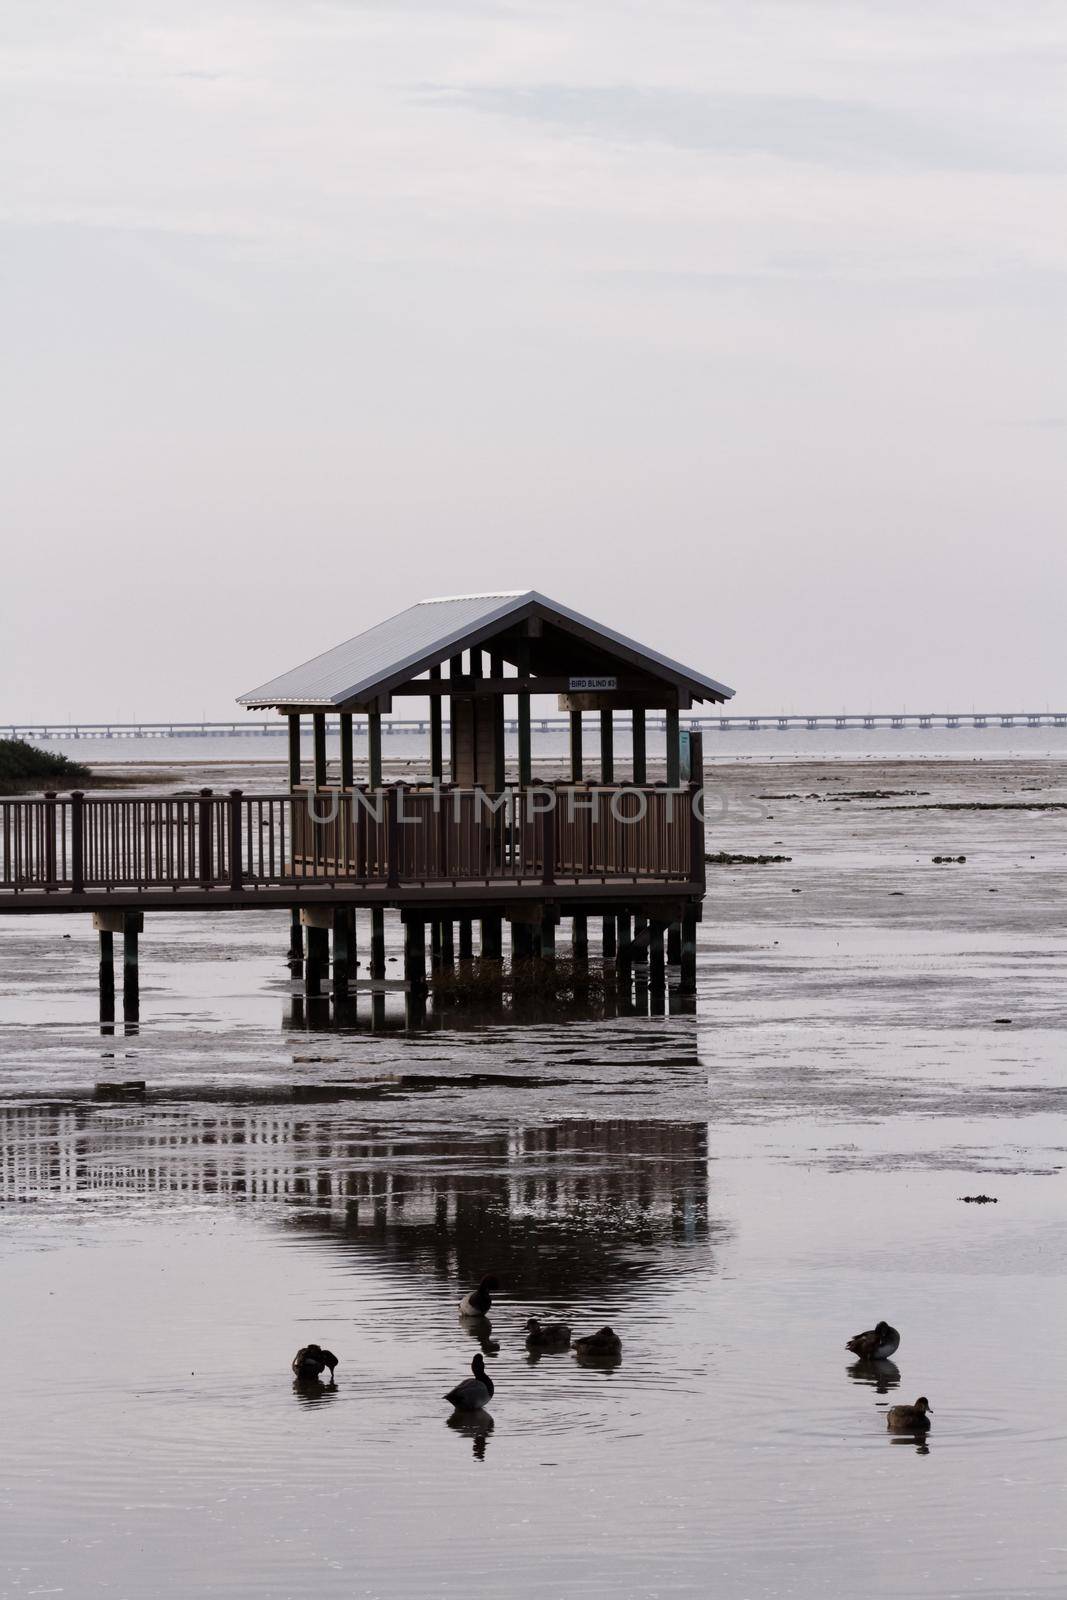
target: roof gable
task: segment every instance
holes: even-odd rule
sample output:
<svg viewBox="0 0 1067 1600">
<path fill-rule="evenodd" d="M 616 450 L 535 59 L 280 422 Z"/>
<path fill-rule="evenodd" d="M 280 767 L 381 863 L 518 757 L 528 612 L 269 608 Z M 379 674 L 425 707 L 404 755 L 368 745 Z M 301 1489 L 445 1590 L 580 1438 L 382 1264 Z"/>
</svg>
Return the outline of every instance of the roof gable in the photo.
<svg viewBox="0 0 1067 1600">
<path fill-rule="evenodd" d="M 238 697 L 238 703 L 249 708 L 310 708 L 328 710 L 365 703 L 388 693 L 463 650 L 482 645 L 532 616 L 637 670 L 686 688 L 695 698 L 723 701 L 731 697 L 733 690 L 534 591 L 530 590 L 446 597 L 421 601 L 358 635 Z"/>
</svg>

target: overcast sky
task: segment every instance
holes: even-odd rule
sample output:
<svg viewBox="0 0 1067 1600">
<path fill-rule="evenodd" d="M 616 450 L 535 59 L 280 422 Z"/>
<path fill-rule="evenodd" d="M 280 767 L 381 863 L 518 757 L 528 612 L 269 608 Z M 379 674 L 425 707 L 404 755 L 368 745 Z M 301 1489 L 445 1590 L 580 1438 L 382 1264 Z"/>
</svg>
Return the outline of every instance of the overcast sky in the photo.
<svg viewBox="0 0 1067 1600">
<path fill-rule="evenodd" d="M 646 0 L 388 0 L 92 0 L 40 0 L 5 8 L 0 61 L 0 260 L 3 420 L 0 719 L 231 715 L 233 696 L 425 595 L 533 586 L 737 686 L 741 711 L 1067 706 L 1064 664 L 1066 10 L 1062 0 Z"/>
</svg>

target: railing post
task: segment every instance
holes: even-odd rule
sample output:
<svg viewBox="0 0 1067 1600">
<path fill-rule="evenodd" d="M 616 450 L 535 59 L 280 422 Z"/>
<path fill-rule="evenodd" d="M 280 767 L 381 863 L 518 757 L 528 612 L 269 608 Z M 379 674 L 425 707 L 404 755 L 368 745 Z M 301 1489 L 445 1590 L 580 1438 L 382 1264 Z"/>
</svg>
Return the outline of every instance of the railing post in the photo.
<svg viewBox="0 0 1067 1600">
<path fill-rule="evenodd" d="M 543 822 L 542 845 L 543 860 L 542 883 L 547 886 L 555 883 L 556 804 L 558 800 L 558 790 L 553 788 L 552 794 L 553 804 L 543 812 Z"/>
<path fill-rule="evenodd" d="M 80 791 L 72 791 L 70 798 L 71 830 L 70 885 L 72 893 L 81 894 L 84 890 L 84 793 Z"/>
<path fill-rule="evenodd" d="M 213 875 L 213 791 L 209 788 L 200 789 L 200 797 L 198 805 L 198 832 L 199 880 L 201 888 L 207 888 L 211 886 Z"/>
<path fill-rule="evenodd" d="M 43 848 L 42 875 L 43 882 L 46 887 L 56 883 L 56 862 L 57 858 L 56 835 L 58 820 L 61 814 L 56 803 L 57 795 L 52 791 L 46 791 L 43 796 L 45 808 L 41 833 L 41 843 Z"/>
<path fill-rule="evenodd" d="M 398 809 L 399 785 L 393 785 L 386 792 L 386 840 L 387 862 L 387 886 L 396 887 L 399 883 L 399 828 Z"/>
<path fill-rule="evenodd" d="M 242 845 L 242 827 L 243 793 L 239 788 L 229 791 L 228 824 L 228 837 L 230 876 L 230 889 L 236 891 L 241 889 L 243 880 Z"/>
</svg>

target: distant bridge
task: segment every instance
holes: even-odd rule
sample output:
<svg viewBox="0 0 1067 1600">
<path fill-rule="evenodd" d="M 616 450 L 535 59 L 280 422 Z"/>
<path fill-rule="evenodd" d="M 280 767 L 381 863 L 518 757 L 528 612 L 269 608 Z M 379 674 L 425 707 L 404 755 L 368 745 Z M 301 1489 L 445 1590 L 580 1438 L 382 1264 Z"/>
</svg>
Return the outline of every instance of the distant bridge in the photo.
<svg viewBox="0 0 1067 1600">
<path fill-rule="evenodd" d="M 892 729 L 1054 727 L 1067 728 L 1067 712 L 1026 711 L 1018 712 L 982 712 L 765 714 L 696 715 L 682 719 L 682 727 L 723 732 L 740 731 Z M 284 717 L 267 720 L 61 723 L 47 722 L 0 724 L 0 737 L 42 741 L 160 739 L 181 738 L 284 737 L 288 731 Z M 382 718 L 381 727 L 384 735 L 425 735 L 431 726 L 428 718 Z M 565 716 L 531 717 L 532 726 L 542 732 L 567 732 L 570 720 Z M 666 731 L 665 716 L 650 711 L 646 722 L 650 730 Z M 507 731 L 518 732 L 517 719 L 505 718 Z M 328 729 L 338 732 L 337 720 L 327 718 Z"/>
</svg>

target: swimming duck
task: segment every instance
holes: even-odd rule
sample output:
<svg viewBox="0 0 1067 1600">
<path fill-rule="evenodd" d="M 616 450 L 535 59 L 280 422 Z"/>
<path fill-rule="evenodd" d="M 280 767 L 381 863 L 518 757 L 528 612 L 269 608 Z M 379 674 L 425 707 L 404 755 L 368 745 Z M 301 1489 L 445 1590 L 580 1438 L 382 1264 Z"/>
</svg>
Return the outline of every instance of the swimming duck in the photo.
<svg viewBox="0 0 1067 1600">
<path fill-rule="evenodd" d="M 526 1324 L 527 1335 L 525 1343 L 530 1350 L 561 1350 L 569 1347 L 571 1339 L 571 1327 L 561 1323 L 542 1323 L 537 1319 L 529 1319 Z"/>
<path fill-rule="evenodd" d="M 910 1433 L 926 1432 L 932 1424 L 928 1414 L 931 1408 L 928 1399 L 924 1396 L 920 1396 L 913 1405 L 895 1405 L 887 1411 L 887 1426 L 891 1431 Z"/>
<path fill-rule="evenodd" d="M 593 1334 L 580 1337 L 574 1341 L 574 1351 L 579 1360 L 594 1361 L 615 1361 L 621 1358 L 621 1339 L 610 1326 L 605 1326 Z"/>
<path fill-rule="evenodd" d="M 846 1348 L 862 1359 L 871 1360 L 881 1360 L 892 1356 L 899 1346 L 900 1340 L 900 1333 L 885 1321 L 879 1321 L 874 1329 L 859 1333 L 847 1342 Z"/>
<path fill-rule="evenodd" d="M 461 1316 L 483 1317 L 487 1315 L 491 1305 L 491 1292 L 498 1290 L 499 1284 L 496 1276 L 488 1275 L 482 1278 L 477 1288 L 466 1295 L 459 1304 L 459 1312 Z"/>
<path fill-rule="evenodd" d="M 323 1349 L 315 1343 L 299 1349 L 292 1361 L 292 1370 L 298 1379 L 317 1380 L 325 1369 L 329 1369 L 330 1381 L 334 1381 L 334 1370 L 339 1363 L 337 1358 L 332 1352 Z"/>
<path fill-rule="evenodd" d="M 443 1397 L 458 1411 L 473 1412 L 481 1410 L 494 1395 L 494 1384 L 485 1369 L 484 1357 L 478 1353 L 473 1359 L 471 1366 L 473 1377 L 463 1380 Z"/>
</svg>

